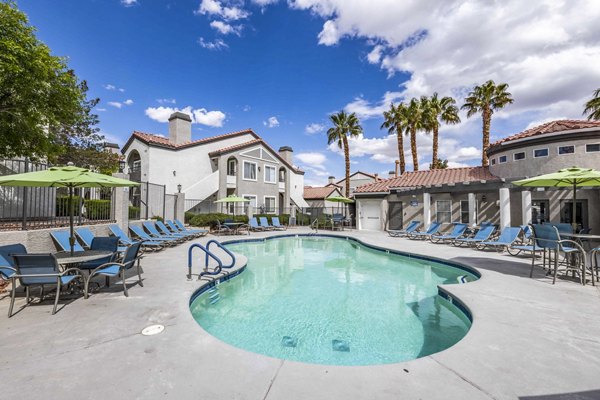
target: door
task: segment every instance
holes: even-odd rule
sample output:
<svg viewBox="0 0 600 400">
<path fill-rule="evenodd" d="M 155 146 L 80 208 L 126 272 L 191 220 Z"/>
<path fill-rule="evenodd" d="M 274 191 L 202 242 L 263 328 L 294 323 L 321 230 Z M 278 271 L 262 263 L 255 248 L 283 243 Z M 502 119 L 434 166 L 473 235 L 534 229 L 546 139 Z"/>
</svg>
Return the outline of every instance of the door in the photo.
<svg viewBox="0 0 600 400">
<path fill-rule="evenodd" d="M 579 227 L 588 228 L 588 207 L 587 200 L 585 199 L 583 200 L 576 200 L 576 222 Z M 560 223 L 573 223 L 573 200 L 562 200 L 561 202 Z"/>
<path fill-rule="evenodd" d="M 374 200 L 370 201 L 360 201 L 360 212 L 361 230 L 382 230 L 381 217 L 381 201 Z"/>
<path fill-rule="evenodd" d="M 403 211 L 402 202 L 388 202 L 388 210 L 389 230 L 401 230 L 403 227 Z"/>
</svg>

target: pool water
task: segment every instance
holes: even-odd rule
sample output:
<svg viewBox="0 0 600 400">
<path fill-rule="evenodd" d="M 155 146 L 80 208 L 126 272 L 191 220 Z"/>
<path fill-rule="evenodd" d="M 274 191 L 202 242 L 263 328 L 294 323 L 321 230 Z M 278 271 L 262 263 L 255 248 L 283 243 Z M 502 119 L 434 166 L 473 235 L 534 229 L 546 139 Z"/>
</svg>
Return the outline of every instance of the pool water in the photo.
<svg viewBox="0 0 600 400">
<path fill-rule="evenodd" d="M 334 365 L 367 365 L 393 363 L 422 357 L 448 348 L 464 337 L 471 325 L 469 318 L 452 303 L 438 295 L 437 285 L 476 280 L 476 276 L 464 270 L 444 264 L 384 252 L 366 247 L 352 240 L 326 237 L 285 237 L 256 242 L 246 242 L 227 245 L 228 250 L 248 256 L 248 266 L 240 275 L 204 292 L 192 302 L 191 311 L 195 319 L 206 331 L 223 341 L 239 348 L 273 357 L 310 363 Z"/>
</svg>

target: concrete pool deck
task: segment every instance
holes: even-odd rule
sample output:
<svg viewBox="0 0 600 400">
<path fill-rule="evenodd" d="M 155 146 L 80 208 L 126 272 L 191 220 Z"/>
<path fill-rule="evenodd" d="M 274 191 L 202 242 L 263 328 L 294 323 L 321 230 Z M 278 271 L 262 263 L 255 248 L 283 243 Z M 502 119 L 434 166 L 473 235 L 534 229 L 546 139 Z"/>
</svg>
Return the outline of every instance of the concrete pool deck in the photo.
<svg viewBox="0 0 600 400">
<path fill-rule="evenodd" d="M 5 399 L 29 399 L 39 397 L 51 399 L 199 399 L 520 399 L 569 398 L 600 399 L 600 286 L 583 286 L 574 281 L 559 279 L 554 286 L 540 269 L 529 279 L 529 259 L 475 250 L 388 237 L 385 233 L 347 231 L 335 233 L 354 237 L 370 244 L 459 262 L 477 268 L 483 276 L 480 280 L 466 284 L 444 286 L 471 309 L 475 322 L 466 337 L 454 346 L 442 352 L 407 362 L 378 366 L 356 367 L 313 365 L 266 357 L 227 345 L 204 331 L 194 320 L 189 310 L 189 298 L 200 285 L 197 280 L 187 281 L 187 247 L 194 242 L 205 243 L 211 236 L 146 256 L 142 261 L 144 286 L 129 285 L 129 298 L 124 297 L 117 284 L 86 299 L 78 298 L 61 304 L 66 304 L 55 316 L 51 315 L 52 301 L 30 305 L 8 320 L 6 316 L 9 300 L 7 294 L 0 294 L 0 392 Z M 141 336 L 142 329 L 153 324 L 165 325 L 164 332 L 155 336 Z M 285 233 L 308 233 L 307 229 L 292 229 Z M 252 234 L 259 237 L 281 234 L 274 232 Z M 18 298 L 15 311 L 25 302 Z"/>
</svg>

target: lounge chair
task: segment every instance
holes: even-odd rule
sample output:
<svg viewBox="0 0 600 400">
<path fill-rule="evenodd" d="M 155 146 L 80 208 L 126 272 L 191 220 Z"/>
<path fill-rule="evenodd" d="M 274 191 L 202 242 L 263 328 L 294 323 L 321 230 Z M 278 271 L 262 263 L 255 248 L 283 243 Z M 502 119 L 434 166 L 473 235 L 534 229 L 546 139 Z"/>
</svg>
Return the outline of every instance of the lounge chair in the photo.
<svg viewBox="0 0 600 400">
<path fill-rule="evenodd" d="M 185 239 L 183 237 L 174 235 L 166 235 L 162 234 L 157 230 L 154 222 L 150 221 L 146 221 L 142 222 L 143 226 L 150 235 L 151 237 L 156 238 L 162 240 L 171 240 L 175 241 L 179 243 L 184 241 Z"/>
<path fill-rule="evenodd" d="M 279 230 L 286 230 L 287 228 L 287 226 L 280 223 L 279 217 L 275 216 L 273 217 L 272 218 L 272 225 L 274 229 Z"/>
<path fill-rule="evenodd" d="M 476 244 L 477 249 L 481 250 L 485 249 L 489 247 L 493 248 L 502 252 L 510 247 L 517 240 L 519 235 L 521 231 L 521 227 L 508 227 L 503 229 L 499 237 L 494 241 L 484 241 Z"/>
<path fill-rule="evenodd" d="M 10 245 L 0 246 L 0 280 L 11 281 L 16 274 L 16 267 L 15 262 L 13 256 L 15 254 L 27 254 L 27 251 L 24 245 L 20 244 L 12 244 Z"/>
<path fill-rule="evenodd" d="M 167 236 L 177 236 L 182 238 L 186 240 L 190 240 L 194 238 L 196 236 L 190 233 L 176 232 L 174 232 L 170 231 L 166 225 L 161 221 L 156 221 L 156 226 L 159 231 L 163 234 Z"/>
<path fill-rule="evenodd" d="M 202 229 L 197 230 L 193 229 L 182 229 L 172 221 L 171 220 L 167 220 L 166 219 L 165 224 L 172 232 L 177 233 L 183 233 L 193 235 L 196 237 L 204 236 L 207 232 L 206 230 Z"/>
<path fill-rule="evenodd" d="M 463 223 L 454 223 L 454 227 L 450 234 L 441 235 L 439 234 L 435 235 L 431 235 L 429 239 L 430 239 L 432 243 L 443 243 L 447 241 L 451 241 L 459 238 L 464 235 L 467 228 L 467 224 Z"/>
<path fill-rule="evenodd" d="M 70 236 L 70 231 L 53 231 L 49 233 L 54 240 L 58 247 L 62 251 L 70 251 L 71 249 L 69 240 Z M 84 249 L 76 240 L 73 247 L 73 251 L 84 251 Z"/>
<path fill-rule="evenodd" d="M 490 236 L 494 233 L 495 229 L 495 225 L 487 225 L 480 228 L 474 237 L 468 238 L 458 238 L 453 240 L 452 244 L 456 246 L 460 246 L 464 244 L 468 245 L 475 245 L 482 242 L 489 240 Z"/>
<path fill-rule="evenodd" d="M 388 234 L 393 237 L 399 237 L 404 236 L 417 230 L 421 224 L 421 222 L 419 221 L 411 221 L 405 230 L 388 230 Z"/>
<path fill-rule="evenodd" d="M 52 314 L 55 315 L 62 286 L 67 286 L 76 280 L 82 278 L 81 270 L 74 268 L 70 268 L 60 273 L 59 265 L 54 255 L 50 254 L 14 254 L 12 256 L 15 262 L 16 272 L 13 279 L 19 281 L 20 285 L 24 287 L 26 292 L 26 305 L 30 304 L 30 287 L 41 287 L 40 298 L 43 301 L 44 293 L 44 286 L 56 286 L 56 294 Z M 9 307 L 8 316 L 11 318 L 16 295 L 16 285 L 13 280 L 11 295 L 11 302 Z"/>
<path fill-rule="evenodd" d="M 259 217 L 259 222 L 261 227 L 266 230 L 271 230 L 275 228 L 273 226 L 269 224 L 267 217 Z"/>
<path fill-rule="evenodd" d="M 266 229 L 263 227 L 258 225 L 258 223 L 256 217 L 253 217 L 249 219 L 249 222 L 250 230 L 255 231 L 263 231 Z"/>
<path fill-rule="evenodd" d="M 180 220 L 177 219 L 173 220 L 173 221 L 176 226 L 179 227 L 180 231 L 185 232 L 196 233 L 200 236 L 204 236 L 208 234 L 208 230 L 202 229 L 196 229 L 186 228 L 184 224 L 180 221 Z"/>
<path fill-rule="evenodd" d="M 114 236 L 118 237 L 120 244 L 125 246 L 129 246 L 137 242 L 128 237 L 126 233 L 118 226 L 118 225 L 114 224 L 109 226 L 110 231 Z M 142 246 L 145 251 L 158 251 L 163 249 L 163 244 L 156 241 L 143 241 Z"/>
<path fill-rule="evenodd" d="M 141 275 L 139 251 L 142 244 L 138 242 L 134 244 L 127 249 L 121 262 L 109 262 L 98 267 L 92 271 L 85 282 L 84 295 L 87 300 L 89 293 L 88 295 L 89 284 L 92 278 L 97 275 L 104 276 L 108 278 L 113 277 L 118 277 L 122 280 L 124 295 L 128 298 L 128 292 L 126 282 L 125 272 L 131 268 L 137 265 L 138 283 L 143 287 Z"/>
<path fill-rule="evenodd" d="M 95 239 L 95 235 L 93 233 L 89 228 L 85 227 L 80 227 L 75 229 L 76 236 L 78 237 L 83 244 L 83 245 L 89 249 L 91 248 L 93 240 Z M 121 246 L 116 250 L 119 252 L 123 252 L 126 250 L 126 246 Z"/>
<path fill-rule="evenodd" d="M 438 233 L 441 228 L 442 224 L 438 222 L 433 222 L 427 230 L 428 231 L 422 232 L 411 232 L 406 235 L 410 239 L 430 239 L 432 235 L 434 235 Z"/>
<path fill-rule="evenodd" d="M 508 254 L 515 256 L 523 252 L 528 252 L 533 253 L 543 251 L 539 248 L 535 248 L 531 240 L 532 236 L 532 228 L 528 225 L 520 225 L 521 233 L 520 242 L 519 240 L 507 248 Z"/>
<path fill-rule="evenodd" d="M 144 231 L 142 227 L 134 225 L 130 225 L 129 228 L 141 241 L 146 242 L 152 242 L 160 244 L 162 246 L 173 246 L 179 243 L 179 240 L 170 240 L 153 238 Z"/>
</svg>

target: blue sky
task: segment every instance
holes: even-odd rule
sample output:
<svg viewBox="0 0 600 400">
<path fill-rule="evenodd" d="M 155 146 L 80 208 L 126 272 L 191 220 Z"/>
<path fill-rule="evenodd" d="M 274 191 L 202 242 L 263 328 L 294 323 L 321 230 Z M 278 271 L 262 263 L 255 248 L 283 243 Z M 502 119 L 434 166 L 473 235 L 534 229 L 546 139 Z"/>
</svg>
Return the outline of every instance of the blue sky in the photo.
<svg viewBox="0 0 600 400">
<path fill-rule="evenodd" d="M 582 104 L 600 84 L 600 71 L 587 66 L 600 64 L 598 9 L 591 1 L 539 1 L 530 6 L 516 0 L 508 0 L 501 5 L 472 0 L 435 1 L 347 0 L 170 0 L 79 0 L 75 8 L 73 0 L 18 2 L 38 31 L 39 38 L 49 45 L 55 54 L 66 56 L 79 77 L 89 82 L 90 95 L 102 98 L 98 109 L 101 130 L 109 139 L 123 144 L 133 130 L 167 134 L 166 116 L 177 107 L 194 113 L 193 136 L 199 138 L 251 127 L 274 147 L 291 144 L 295 151 L 296 163 L 306 170 L 306 184 L 322 184 L 330 174 L 342 178 L 343 160 L 337 149 L 327 146 L 324 130 L 328 127 L 328 114 L 342 109 L 358 112 L 365 134 L 351 144 L 353 168 L 382 174 L 391 169 L 396 155 L 395 140 L 380 129 L 382 111 L 392 102 L 434 92 L 455 96 L 460 104 L 469 88 L 490 78 L 509 83 L 516 103 L 496 116 L 493 125 L 493 138 L 515 133 L 537 123 L 558 118 L 581 118 Z M 480 119 L 463 117 L 463 124 L 442 129 L 441 154 L 453 166 L 476 165 L 480 158 Z M 430 137 L 419 136 L 420 165 L 426 168 L 430 160 Z"/>
</svg>

